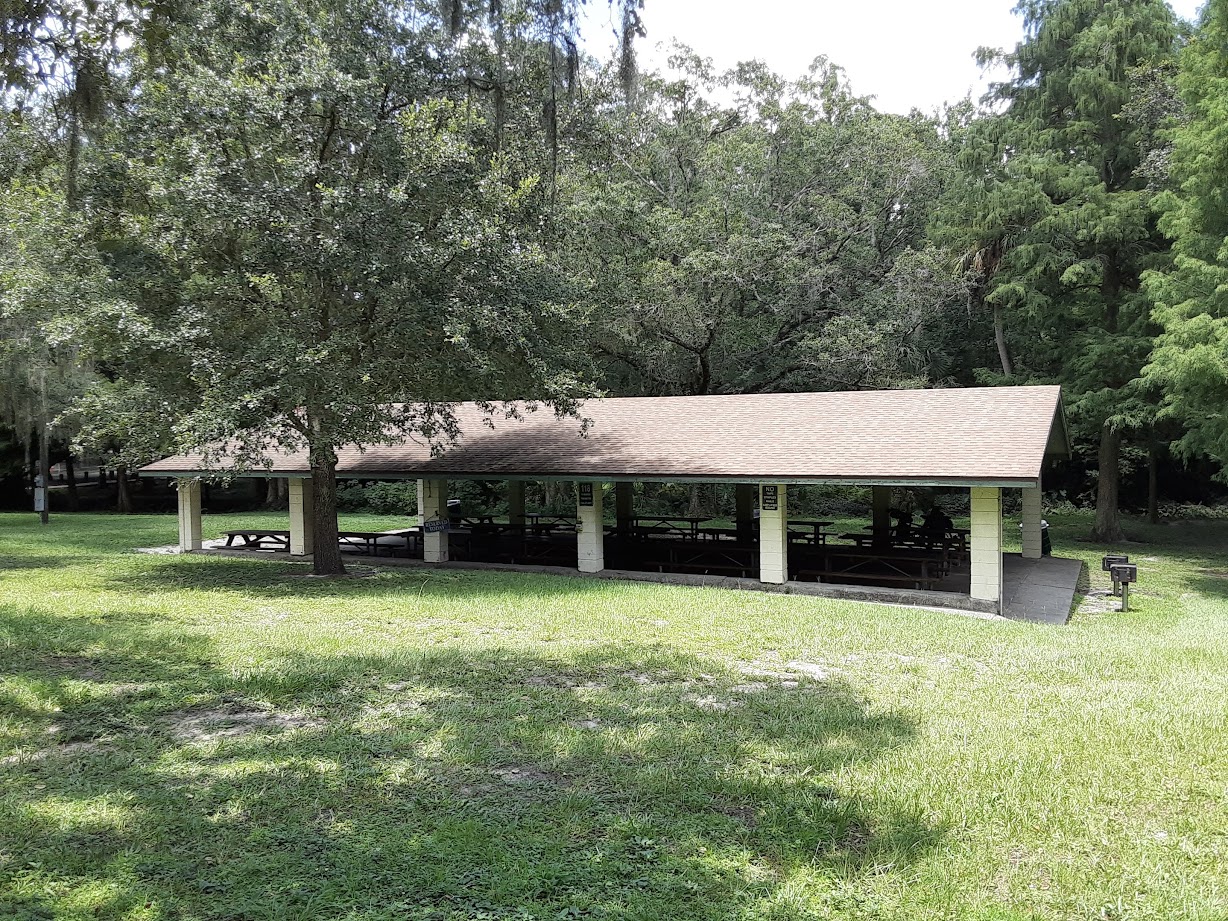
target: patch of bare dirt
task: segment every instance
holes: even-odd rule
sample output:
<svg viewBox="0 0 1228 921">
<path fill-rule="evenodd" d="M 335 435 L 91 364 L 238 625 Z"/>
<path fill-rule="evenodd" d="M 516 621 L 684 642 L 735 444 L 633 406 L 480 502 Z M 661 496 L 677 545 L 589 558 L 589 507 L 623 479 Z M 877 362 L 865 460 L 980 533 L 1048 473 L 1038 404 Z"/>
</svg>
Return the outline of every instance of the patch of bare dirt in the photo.
<svg viewBox="0 0 1228 921">
<path fill-rule="evenodd" d="M 75 677 L 86 680 L 102 680 L 105 676 L 103 671 L 95 660 L 84 656 L 58 655 L 43 658 L 42 663 L 51 670 L 69 672 Z"/>
<path fill-rule="evenodd" d="M 742 824 L 748 828 L 753 829 L 758 823 L 758 811 L 753 807 L 744 805 L 740 806 L 726 805 L 727 806 L 717 806 L 716 811 Z"/>
<path fill-rule="evenodd" d="M 1077 614 L 1101 614 L 1120 610 L 1121 601 L 1120 597 L 1114 595 L 1111 590 L 1094 589 L 1089 591 L 1085 594 L 1076 611 Z"/>
<path fill-rule="evenodd" d="M 29 752 L 17 753 L 0 758 L 0 766 L 38 763 L 54 758 L 64 758 L 102 753 L 107 749 L 100 741 L 74 741 Z"/>
<path fill-rule="evenodd" d="M 173 737 L 180 742 L 206 742 L 239 737 L 260 732 L 280 732 L 320 726 L 324 721 L 306 715 L 276 711 L 239 703 L 230 703 L 211 708 L 195 708 L 166 715 L 162 722 Z"/>
<path fill-rule="evenodd" d="M 560 775 L 531 765 L 514 765 L 491 769 L 491 773 L 498 778 L 505 784 L 516 787 L 564 787 L 569 785 L 568 781 Z"/>
<path fill-rule="evenodd" d="M 531 675 L 523 679 L 523 684 L 532 687 L 541 687 L 574 690 L 604 690 L 607 686 L 599 681 L 586 680 L 564 675 Z"/>
<path fill-rule="evenodd" d="M 706 712 L 723 713 L 744 706 L 744 702 L 740 700 L 723 700 L 711 695 L 687 695 L 684 699 L 693 704 L 696 708 Z"/>
<path fill-rule="evenodd" d="M 817 682 L 827 681 L 832 674 L 829 668 L 820 664 L 797 660 L 782 663 L 777 660 L 758 660 L 751 663 L 739 663 L 734 666 L 743 675 L 760 680 L 745 683 L 735 687 L 734 692 L 749 693 L 771 689 L 797 689 L 804 677 Z"/>
</svg>

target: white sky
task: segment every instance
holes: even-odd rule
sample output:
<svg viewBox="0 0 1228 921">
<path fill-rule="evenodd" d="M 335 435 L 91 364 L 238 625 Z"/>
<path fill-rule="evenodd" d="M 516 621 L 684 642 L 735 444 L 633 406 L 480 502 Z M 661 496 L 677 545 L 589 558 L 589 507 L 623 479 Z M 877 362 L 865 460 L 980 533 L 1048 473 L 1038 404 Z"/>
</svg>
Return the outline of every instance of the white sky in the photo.
<svg viewBox="0 0 1228 921">
<path fill-rule="evenodd" d="M 979 46 L 1012 48 L 1022 38 L 1022 21 L 1011 13 L 1016 0 L 751 0 L 646 0 L 643 16 L 648 36 L 637 45 L 642 70 L 664 70 L 671 38 L 690 46 L 723 70 L 743 60 L 760 59 L 787 79 L 802 75 L 816 56 L 823 54 L 845 69 L 855 94 L 876 96 L 878 109 L 906 114 L 913 106 L 928 112 L 973 90 L 975 99 L 984 91 L 984 80 L 972 56 Z M 603 59 L 610 51 L 611 21 L 608 0 L 589 0 L 583 30 L 586 48 Z M 1193 18 L 1204 0 L 1169 0 L 1179 17 Z"/>
</svg>

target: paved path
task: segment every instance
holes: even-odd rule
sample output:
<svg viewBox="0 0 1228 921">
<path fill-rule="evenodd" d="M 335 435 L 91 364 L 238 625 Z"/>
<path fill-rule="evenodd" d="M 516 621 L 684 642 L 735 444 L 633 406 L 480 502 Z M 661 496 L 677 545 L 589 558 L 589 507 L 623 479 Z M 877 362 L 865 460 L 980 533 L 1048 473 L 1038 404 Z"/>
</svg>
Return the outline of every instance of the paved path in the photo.
<svg viewBox="0 0 1228 921">
<path fill-rule="evenodd" d="M 1074 597 L 1083 566 L 1082 561 L 1053 557 L 1044 557 L 1038 560 L 1026 559 L 1017 554 L 1003 554 L 1004 602 L 1003 615 L 1009 618 L 1060 625 L 1066 624 L 1070 616 Z"/>
</svg>

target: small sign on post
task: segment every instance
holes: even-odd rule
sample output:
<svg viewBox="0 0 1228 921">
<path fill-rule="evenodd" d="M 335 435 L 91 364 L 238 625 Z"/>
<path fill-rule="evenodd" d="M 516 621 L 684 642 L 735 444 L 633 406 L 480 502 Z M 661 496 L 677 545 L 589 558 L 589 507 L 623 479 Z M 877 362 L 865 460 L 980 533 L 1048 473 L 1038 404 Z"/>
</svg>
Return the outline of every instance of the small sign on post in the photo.
<svg viewBox="0 0 1228 921">
<path fill-rule="evenodd" d="M 761 487 L 761 509 L 765 511 L 777 511 L 779 508 L 779 499 L 778 486 L 774 485 L 765 485 Z"/>
<path fill-rule="evenodd" d="M 578 505 L 581 507 L 593 507 L 594 503 L 593 483 L 578 483 Z"/>
<path fill-rule="evenodd" d="M 423 527 L 425 533 L 430 533 L 449 532 L 451 527 L 450 521 L 445 518 L 440 519 L 427 520 Z"/>
<path fill-rule="evenodd" d="M 47 490 L 41 486 L 34 488 L 34 511 L 41 513 L 47 510 L 46 499 L 46 494 Z"/>
</svg>

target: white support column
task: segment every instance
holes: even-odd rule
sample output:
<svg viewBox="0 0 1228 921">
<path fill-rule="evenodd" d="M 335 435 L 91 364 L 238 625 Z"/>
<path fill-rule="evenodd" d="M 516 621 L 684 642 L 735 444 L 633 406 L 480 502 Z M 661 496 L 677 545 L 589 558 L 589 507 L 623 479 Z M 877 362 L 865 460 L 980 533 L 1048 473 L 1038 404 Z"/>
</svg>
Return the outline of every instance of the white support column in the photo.
<svg viewBox="0 0 1228 921">
<path fill-rule="evenodd" d="M 1042 491 L 1040 486 L 1022 489 L 1022 557 L 1029 559 L 1040 559 L 1042 555 Z"/>
<path fill-rule="evenodd" d="M 582 482 L 577 484 L 577 536 L 578 568 L 581 572 L 594 573 L 604 569 L 604 533 L 602 493 L 601 483 Z"/>
<path fill-rule="evenodd" d="M 508 509 L 509 523 L 515 525 L 525 525 L 525 481 L 508 481 Z"/>
<path fill-rule="evenodd" d="M 423 560 L 429 563 L 440 563 L 449 561 L 449 534 L 447 530 L 433 531 L 427 530 L 428 522 L 448 522 L 448 485 L 446 479 L 421 479 L 418 486 L 423 534 Z"/>
<path fill-rule="evenodd" d="M 190 552 L 202 549 L 201 495 L 201 484 L 198 479 L 182 478 L 177 480 L 178 499 L 179 551 Z"/>
<path fill-rule="evenodd" d="M 973 487 L 971 491 L 971 511 L 970 544 L 971 566 L 971 598 L 997 602 L 1000 611 L 1002 596 L 1002 515 L 1001 490 L 997 488 Z"/>
<path fill-rule="evenodd" d="M 288 483 L 289 487 L 288 500 L 290 523 L 290 555 L 295 556 L 306 556 L 314 553 L 314 484 L 310 479 L 298 478 L 289 478 Z"/>
<path fill-rule="evenodd" d="M 760 494 L 759 540 L 760 580 L 765 583 L 782 584 L 788 581 L 787 502 L 787 487 L 783 484 L 761 484 L 759 488 Z"/>
</svg>

